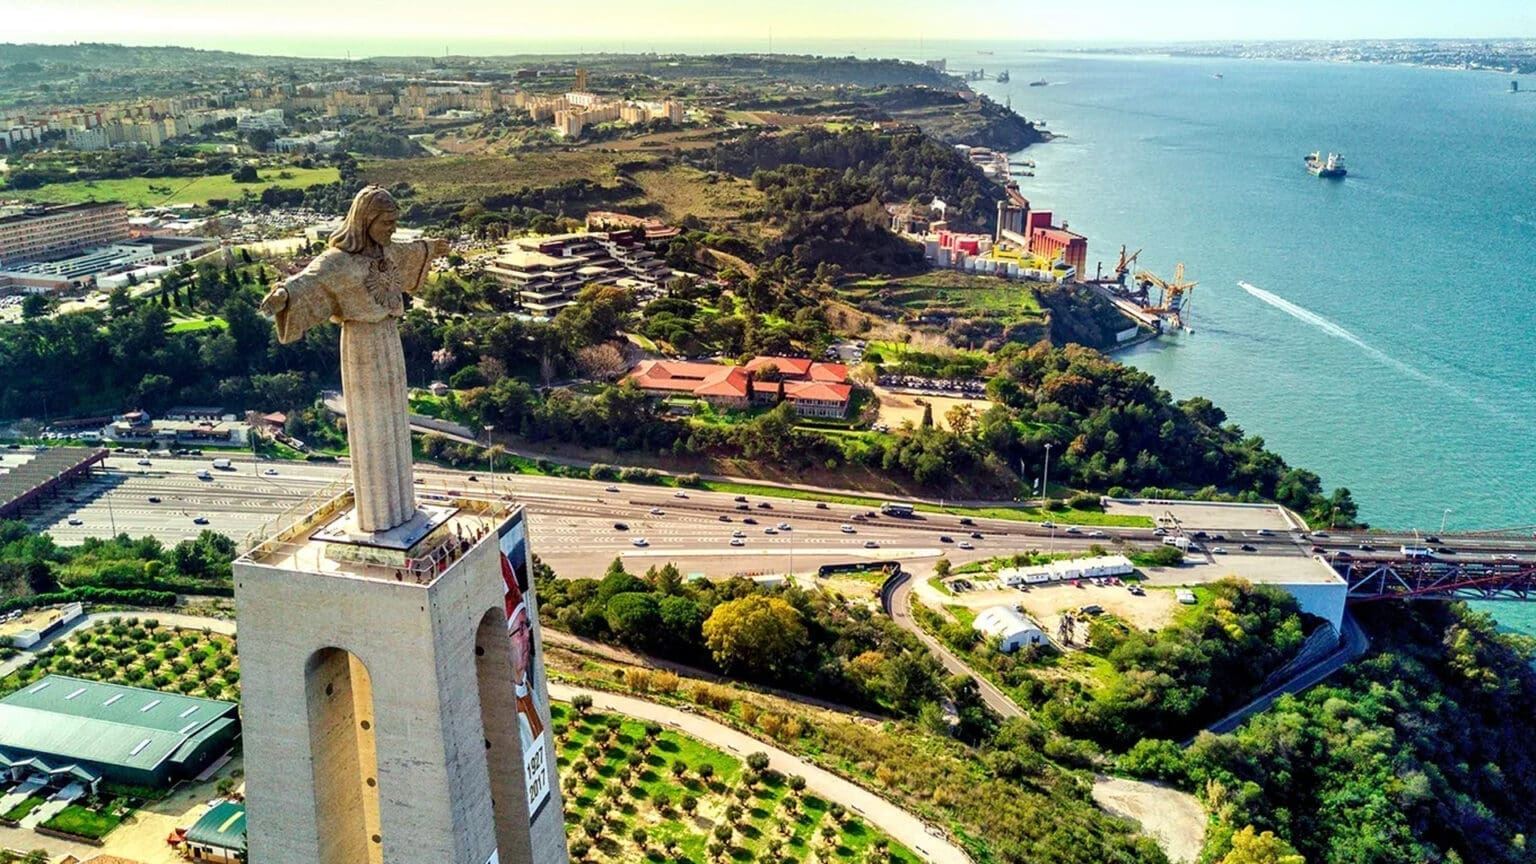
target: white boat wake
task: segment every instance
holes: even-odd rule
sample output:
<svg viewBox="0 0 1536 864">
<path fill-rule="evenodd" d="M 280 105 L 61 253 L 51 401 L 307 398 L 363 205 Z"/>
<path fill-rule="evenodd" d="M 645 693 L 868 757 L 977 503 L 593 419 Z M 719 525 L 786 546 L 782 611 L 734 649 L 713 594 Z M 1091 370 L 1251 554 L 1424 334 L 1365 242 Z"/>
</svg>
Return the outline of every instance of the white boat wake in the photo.
<svg viewBox="0 0 1536 864">
<path fill-rule="evenodd" d="M 1238 285 L 1251 295 L 1299 320 L 1312 325 L 1324 333 L 1352 344 L 1379 362 L 1433 386 L 1463 395 L 1445 383 L 1388 354 L 1365 341 L 1344 327 L 1327 318 L 1270 292 L 1240 280 Z"/>
</svg>

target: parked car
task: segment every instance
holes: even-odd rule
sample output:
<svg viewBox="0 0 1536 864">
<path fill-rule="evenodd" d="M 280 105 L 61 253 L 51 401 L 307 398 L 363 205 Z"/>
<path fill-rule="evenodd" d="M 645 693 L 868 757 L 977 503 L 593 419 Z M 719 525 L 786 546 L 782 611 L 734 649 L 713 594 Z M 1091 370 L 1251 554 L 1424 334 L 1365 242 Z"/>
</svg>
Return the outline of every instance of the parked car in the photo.
<svg viewBox="0 0 1536 864">
<path fill-rule="evenodd" d="M 1096 616 L 1104 614 L 1104 608 L 1097 604 L 1089 604 L 1081 607 L 1077 610 L 1080 615 Z"/>
<path fill-rule="evenodd" d="M 1134 584 L 1130 584 L 1126 586 L 1129 593 L 1135 596 L 1144 596 L 1146 592 L 1140 585 Z"/>
</svg>

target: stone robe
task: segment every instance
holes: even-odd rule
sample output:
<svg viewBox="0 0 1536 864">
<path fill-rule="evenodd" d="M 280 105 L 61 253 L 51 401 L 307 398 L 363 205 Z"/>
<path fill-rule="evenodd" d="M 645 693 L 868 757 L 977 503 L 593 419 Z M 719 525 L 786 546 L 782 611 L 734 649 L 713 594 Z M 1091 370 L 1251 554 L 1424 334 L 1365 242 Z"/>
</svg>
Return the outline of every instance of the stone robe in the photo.
<svg viewBox="0 0 1536 864">
<path fill-rule="evenodd" d="M 356 526 L 366 532 L 386 531 L 410 520 L 415 511 L 405 365 L 397 322 L 406 309 L 401 292 L 415 292 L 423 284 L 429 263 L 429 245 L 424 241 L 388 244 L 378 256 L 329 248 L 283 285 L 287 293 L 287 305 L 275 315 L 280 343 L 294 342 L 309 328 L 329 320 L 341 323 L 341 370 L 356 507 Z"/>
</svg>

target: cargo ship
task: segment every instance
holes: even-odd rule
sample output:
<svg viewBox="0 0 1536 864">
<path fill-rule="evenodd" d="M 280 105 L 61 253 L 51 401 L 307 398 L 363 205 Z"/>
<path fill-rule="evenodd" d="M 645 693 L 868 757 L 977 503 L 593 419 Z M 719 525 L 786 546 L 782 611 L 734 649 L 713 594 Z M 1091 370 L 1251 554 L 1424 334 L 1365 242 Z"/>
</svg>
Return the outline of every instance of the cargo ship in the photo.
<svg viewBox="0 0 1536 864">
<path fill-rule="evenodd" d="M 1344 178 L 1347 174 L 1344 162 L 1344 158 L 1341 154 L 1329 153 L 1325 160 L 1318 150 L 1305 157 L 1305 162 L 1308 172 L 1316 176 L 1324 178 Z"/>
<path fill-rule="evenodd" d="M 1011 78 L 1010 74 L 1006 69 L 997 74 L 996 79 L 997 83 L 1006 83 L 1010 82 Z"/>
<path fill-rule="evenodd" d="M 1045 79 L 1040 79 L 1030 82 L 1028 86 L 1033 87 L 1039 87 L 1048 86 L 1050 82 Z"/>
</svg>

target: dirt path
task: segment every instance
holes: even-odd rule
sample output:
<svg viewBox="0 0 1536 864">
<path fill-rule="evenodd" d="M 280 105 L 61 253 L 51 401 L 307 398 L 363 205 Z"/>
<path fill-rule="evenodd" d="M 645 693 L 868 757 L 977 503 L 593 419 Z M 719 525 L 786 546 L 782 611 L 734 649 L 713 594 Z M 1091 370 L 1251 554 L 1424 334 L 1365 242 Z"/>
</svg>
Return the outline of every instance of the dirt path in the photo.
<svg viewBox="0 0 1536 864">
<path fill-rule="evenodd" d="M 1172 862 L 1190 864 L 1196 861 L 1203 846 L 1207 817 L 1198 800 L 1189 794 L 1153 783 L 1101 776 L 1097 778 L 1092 793 L 1094 801 L 1107 812 L 1137 822 L 1146 834 L 1154 838 Z"/>
</svg>

